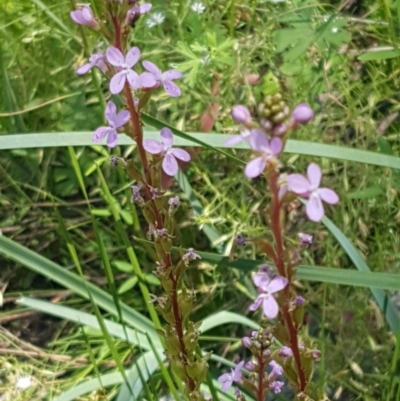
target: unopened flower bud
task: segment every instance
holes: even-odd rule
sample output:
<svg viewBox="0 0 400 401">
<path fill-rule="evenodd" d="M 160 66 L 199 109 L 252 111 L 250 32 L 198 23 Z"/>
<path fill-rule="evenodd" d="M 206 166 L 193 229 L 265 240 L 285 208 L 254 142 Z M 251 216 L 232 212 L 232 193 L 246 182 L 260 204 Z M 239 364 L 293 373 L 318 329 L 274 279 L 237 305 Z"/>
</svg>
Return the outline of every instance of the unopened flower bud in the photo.
<svg viewBox="0 0 400 401">
<path fill-rule="evenodd" d="M 298 307 L 302 305 L 305 301 L 305 299 L 301 296 L 297 296 L 294 302 L 295 306 Z"/>
<path fill-rule="evenodd" d="M 245 124 L 250 124 L 252 121 L 251 114 L 248 108 L 242 105 L 235 105 L 232 110 L 231 114 L 233 118 L 237 123 L 247 125 Z"/>
<path fill-rule="evenodd" d="M 255 368 L 254 362 L 253 364 L 251 361 L 250 361 L 246 363 L 244 367 L 249 371 L 253 371 Z"/>
<path fill-rule="evenodd" d="M 291 348 L 287 346 L 283 346 L 279 351 L 279 356 L 285 358 L 293 356 L 293 353 Z"/>
<path fill-rule="evenodd" d="M 250 338 L 248 337 L 243 337 L 242 340 L 242 345 L 247 348 L 251 348 L 250 347 L 252 344 L 252 342 Z"/>
<path fill-rule="evenodd" d="M 297 105 L 294 110 L 293 109 L 292 116 L 294 121 L 300 124 L 306 124 L 310 122 L 313 118 L 314 117 L 314 113 L 313 111 L 308 104 L 304 103 L 300 103 L 302 104 Z"/>
<path fill-rule="evenodd" d="M 280 136 L 284 135 L 287 131 L 288 126 L 284 123 L 280 123 L 276 125 L 275 124 L 273 131 L 273 135 L 276 136 Z"/>
<path fill-rule="evenodd" d="M 312 244 L 313 238 L 314 237 L 310 234 L 300 232 L 299 234 L 298 232 L 298 236 L 300 243 L 300 245 L 306 247 Z"/>
</svg>

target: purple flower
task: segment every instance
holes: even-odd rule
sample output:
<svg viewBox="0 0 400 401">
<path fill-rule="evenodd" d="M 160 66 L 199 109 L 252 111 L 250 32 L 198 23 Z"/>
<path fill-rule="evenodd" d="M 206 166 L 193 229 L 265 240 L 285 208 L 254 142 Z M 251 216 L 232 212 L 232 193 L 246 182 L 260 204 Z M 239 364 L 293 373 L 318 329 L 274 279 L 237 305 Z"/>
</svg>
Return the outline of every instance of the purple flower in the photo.
<svg viewBox="0 0 400 401">
<path fill-rule="evenodd" d="M 242 345 L 247 348 L 250 348 L 252 344 L 252 341 L 250 337 L 245 336 L 245 337 L 242 338 Z"/>
<path fill-rule="evenodd" d="M 242 105 L 239 104 L 234 106 L 231 113 L 232 117 L 237 123 L 245 125 L 248 125 L 252 123 L 252 118 L 251 114 L 249 110 L 246 106 Z"/>
<path fill-rule="evenodd" d="M 301 246 L 307 247 L 308 246 L 312 244 L 313 239 L 313 235 L 305 233 L 299 232 L 298 234 L 298 238 Z"/>
<path fill-rule="evenodd" d="M 259 292 L 260 292 L 253 304 L 248 308 L 252 311 L 256 311 L 262 304 L 263 312 L 264 316 L 269 319 L 273 319 L 277 316 L 279 311 L 279 307 L 277 302 L 273 294 L 283 289 L 288 285 L 288 281 L 285 277 L 277 276 L 271 279 L 265 274 L 261 276 L 261 272 L 258 277 L 256 274 L 254 280 Z"/>
<path fill-rule="evenodd" d="M 245 369 L 247 369 L 249 371 L 253 371 L 255 368 L 255 366 L 253 362 L 249 361 L 245 364 Z"/>
<path fill-rule="evenodd" d="M 144 140 L 143 145 L 144 149 L 149 153 L 154 154 L 163 154 L 164 160 L 163 158 L 162 167 L 165 173 L 170 176 L 175 176 L 178 171 L 178 164 L 176 158 L 183 161 L 188 162 L 191 158 L 188 152 L 180 148 L 172 148 L 173 138 L 173 133 L 169 128 L 165 127 L 161 131 L 160 135 L 161 137 L 161 142 L 155 140 L 149 139 Z"/>
<path fill-rule="evenodd" d="M 130 9 L 128 10 L 126 18 L 127 25 L 131 25 L 132 22 L 137 20 L 140 16 L 141 15 L 148 13 L 151 9 L 152 8 L 152 4 L 148 3 L 146 3 L 142 5 L 135 5 Z"/>
<path fill-rule="evenodd" d="M 153 63 L 146 60 L 142 62 L 143 67 L 149 72 L 142 73 L 140 77 L 142 86 L 148 88 L 158 87 L 162 84 L 165 90 L 170 96 L 174 97 L 178 97 L 182 94 L 179 88 L 173 81 L 173 80 L 182 78 L 182 73 L 177 70 L 170 70 L 163 72 Z"/>
<path fill-rule="evenodd" d="M 282 388 L 283 388 L 284 384 L 284 382 L 280 381 L 274 381 L 268 386 L 270 386 L 270 390 L 271 388 L 275 394 L 276 394 L 280 393 Z"/>
<path fill-rule="evenodd" d="M 120 50 L 112 46 L 109 46 L 106 52 L 107 61 L 114 66 L 118 67 L 118 71 L 112 78 L 110 82 L 110 90 L 112 94 L 116 94 L 120 93 L 123 89 L 127 79 L 132 88 L 136 90 L 140 88 L 140 81 L 139 76 L 136 72 L 131 69 L 138 61 L 140 57 L 140 52 L 139 48 L 135 47 L 131 48 L 126 55 L 126 57 L 122 54 Z"/>
<path fill-rule="evenodd" d="M 309 199 L 306 206 L 306 213 L 310 220 L 318 222 L 324 217 L 324 210 L 322 201 L 326 202 L 330 204 L 335 204 L 339 202 L 339 197 L 334 190 L 327 188 L 319 188 L 322 175 L 320 167 L 316 163 L 311 163 L 307 169 L 307 178 L 299 174 L 291 174 L 288 178 L 288 189 L 293 192 L 304 198 Z"/>
<path fill-rule="evenodd" d="M 188 248 L 187 252 L 182 256 L 182 260 L 186 263 L 186 262 L 198 259 L 201 259 L 201 256 L 196 253 L 195 253 L 193 248 Z"/>
<path fill-rule="evenodd" d="M 99 26 L 98 22 L 95 19 L 92 11 L 89 5 L 85 4 L 81 7 L 81 9 L 73 11 L 70 12 L 71 19 L 76 23 L 80 25 L 85 25 L 89 26 L 94 29 L 97 29 Z"/>
<path fill-rule="evenodd" d="M 300 296 L 297 296 L 294 301 L 294 305 L 297 307 L 301 306 L 305 301 L 304 297 Z"/>
<path fill-rule="evenodd" d="M 284 357 L 282 358 L 287 358 L 293 356 L 293 353 L 291 348 L 287 346 L 282 346 L 282 347 L 279 352 L 279 356 Z"/>
<path fill-rule="evenodd" d="M 262 134 L 265 132 L 259 129 L 253 129 L 251 130 L 247 129 L 243 129 L 240 133 L 240 135 L 236 135 L 229 138 L 224 142 L 225 146 L 233 146 L 243 141 L 249 142 L 251 137 L 255 135 Z"/>
<path fill-rule="evenodd" d="M 129 111 L 123 110 L 116 114 L 116 107 L 114 103 L 110 101 L 107 104 L 105 111 L 105 115 L 108 122 L 110 126 L 103 126 L 98 128 L 94 133 L 92 137 L 92 142 L 101 142 L 107 135 L 107 146 L 111 148 L 115 147 L 118 142 L 118 136 L 117 129 L 121 127 L 129 121 L 130 115 Z"/>
<path fill-rule="evenodd" d="M 235 369 L 231 369 L 231 373 L 226 373 L 222 375 L 218 378 L 218 381 L 223 384 L 221 388 L 221 392 L 225 392 L 232 386 L 233 382 L 239 382 L 242 378 L 241 369 L 242 369 L 244 365 L 244 360 L 237 365 Z"/>
<path fill-rule="evenodd" d="M 314 116 L 314 112 L 313 111 L 308 104 L 304 103 L 301 103 L 296 106 L 292 113 L 292 117 L 294 121 L 300 124 L 306 124 L 312 120 Z"/>
<path fill-rule="evenodd" d="M 272 368 L 272 369 L 269 375 L 269 379 L 274 378 L 283 374 L 283 370 L 282 366 L 277 363 L 276 361 L 272 360 L 269 364 Z"/>
<path fill-rule="evenodd" d="M 77 73 L 79 75 L 85 74 L 94 67 L 98 67 L 104 74 L 108 69 L 108 68 L 105 62 L 105 57 L 103 54 L 99 53 L 95 53 L 90 56 L 89 61 L 87 64 L 85 64 L 78 68 Z"/>
<path fill-rule="evenodd" d="M 282 150 L 283 146 L 281 139 L 274 137 L 269 141 L 266 136 L 261 130 L 257 130 L 257 132 L 250 136 L 249 142 L 252 149 L 261 155 L 251 160 L 246 166 L 245 171 L 245 175 L 249 178 L 253 178 L 257 177 L 262 174 L 262 173 L 267 166 Z"/>
</svg>

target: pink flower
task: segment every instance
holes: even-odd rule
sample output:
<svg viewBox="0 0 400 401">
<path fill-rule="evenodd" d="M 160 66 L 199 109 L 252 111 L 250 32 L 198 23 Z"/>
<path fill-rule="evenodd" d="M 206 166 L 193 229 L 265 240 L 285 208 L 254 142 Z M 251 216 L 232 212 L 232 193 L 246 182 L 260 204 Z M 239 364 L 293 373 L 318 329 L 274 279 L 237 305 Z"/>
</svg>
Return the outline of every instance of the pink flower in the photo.
<svg viewBox="0 0 400 401">
<path fill-rule="evenodd" d="M 224 143 L 225 146 L 233 146 L 243 141 L 249 142 L 251 137 L 255 135 L 262 134 L 264 135 L 264 131 L 263 131 L 259 129 L 254 129 L 250 130 L 246 128 L 240 132 L 240 135 L 236 135 L 231 137 L 227 139 Z"/>
<path fill-rule="evenodd" d="M 103 126 L 98 128 L 94 133 L 92 137 L 92 142 L 99 142 L 107 136 L 107 145 L 111 148 L 115 147 L 118 142 L 118 136 L 117 129 L 127 123 L 130 117 L 130 113 L 126 110 L 116 113 L 116 107 L 114 103 L 110 101 L 107 104 L 105 111 L 105 115 L 108 122 L 110 126 Z"/>
<path fill-rule="evenodd" d="M 99 26 L 98 22 L 95 19 L 92 11 L 89 5 L 85 4 L 81 7 L 81 9 L 73 11 L 70 12 L 71 19 L 76 23 L 80 25 L 85 25 L 89 26 L 94 29 L 97 29 Z"/>
<path fill-rule="evenodd" d="M 322 175 L 320 167 L 316 163 L 311 163 L 307 169 L 307 178 L 299 174 L 291 174 L 288 178 L 288 190 L 289 190 L 308 200 L 306 207 L 306 213 L 310 220 L 317 222 L 321 221 L 324 215 L 323 201 L 330 204 L 335 204 L 339 202 L 339 197 L 334 190 L 327 188 L 319 188 Z"/>
<path fill-rule="evenodd" d="M 178 97 L 182 94 L 179 88 L 173 81 L 173 80 L 182 78 L 182 73 L 177 70 L 170 70 L 163 72 L 159 69 L 156 65 L 149 61 L 143 61 L 141 65 L 148 71 L 141 74 L 140 78 L 143 87 L 150 88 L 157 87 L 162 84 L 165 90 L 170 96 L 174 97 Z"/>
<path fill-rule="evenodd" d="M 151 9 L 153 4 L 147 3 L 144 4 L 140 5 L 135 5 L 131 8 L 129 9 L 127 13 L 126 20 L 128 25 L 131 25 L 131 23 L 137 20 L 139 16 L 148 13 Z"/>
<path fill-rule="evenodd" d="M 255 151 L 259 153 L 259 156 L 253 159 L 246 165 L 245 170 L 245 175 L 249 178 L 253 178 L 257 177 L 262 174 L 262 173 L 269 163 L 282 151 L 283 144 L 280 138 L 274 137 L 269 141 L 265 133 L 261 130 L 256 130 L 256 132 L 251 135 L 249 141 L 251 148 Z"/>
<path fill-rule="evenodd" d="M 140 52 L 139 48 L 135 47 L 131 48 L 126 55 L 126 57 L 122 54 L 120 50 L 112 46 L 109 46 L 106 52 L 107 61 L 114 66 L 118 67 L 118 72 L 112 78 L 110 82 L 110 90 L 112 94 L 116 94 L 120 93 L 123 89 L 127 80 L 132 88 L 136 90 L 140 88 L 140 81 L 139 76 L 136 72 L 131 69 L 138 61 L 140 57 Z"/>
<path fill-rule="evenodd" d="M 235 369 L 231 369 L 231 373 L 226 373 L 222 375 L 218 378 L 218 382 L 223 383 L 223 384 L 220 391 L 225 392 L 232 386 L 233 382 L 239 382 L 242 378 L 241 369 L 242 369 L 244 365 L 244 360 L 237 365 Z"/>
<path fill-rule="evenodd" d="M 232 117 L 237 123 L 245 125 L 250 125 L 252 122 L 252 118 L 251 114 L 249 110 L 246 106 L 242 105 L 239 104 L 234 106 L 231 113 Z"/>
<path fill-rule="evenodd" d="M 176 158 L 183 161 L 188 162 L 191 158 L 188 152 L 180 148 L 172 148 L 173 138 L 173 133 L 169 128 L 165 127 L 161 131 L 160 135 L 161 137 L 161 142 L 155 140 L 149 139 L 144 140 L 143 145 L 144 149 L 149 153 L 154 154 L 162 154 L 163 156 L 162 168 L 167 175 L 172 176 L 176 175 L 178 171 L 178 164 Z"/>
<path fill-rule="evenodd" d="M 90 56 L 89 61 L 89 62 L 85 64 L 78 68 L 77 73 L 79 75 L 85 74 L 94 67 L 96 66 L 104 73 L 108 70 L 107 66 L 105 62 L 105 57 L 103 54 L 99 53 L 95 53 Z"/>
<path fill-rule="evenodd" d="M 295 108 L 292 113 L 292 117 L 294 121 L 300 124 L 306 124 L 312 120 L 314 116 L 314 112 L 313 111 L 308 104 L 304 103 L 299 103 Z"/>
<path fill-rule="evenodd" d="M 252 311 L 256 311 L 261 305 L 262 307 L 264 316 L 269 319 L 274 319 L 278 315 L 279 309 L 278 303 L 275 299 L 274 294 L 283 289 L 288 285 L 288 281 L 285 277 L 277 276 L 272 278 L 266 273 L 260 273 L 254 274 L 253 280 L 254 284 L 258 287 L 259 294 L 253 304 L 248 308 Z"/>
</svg>

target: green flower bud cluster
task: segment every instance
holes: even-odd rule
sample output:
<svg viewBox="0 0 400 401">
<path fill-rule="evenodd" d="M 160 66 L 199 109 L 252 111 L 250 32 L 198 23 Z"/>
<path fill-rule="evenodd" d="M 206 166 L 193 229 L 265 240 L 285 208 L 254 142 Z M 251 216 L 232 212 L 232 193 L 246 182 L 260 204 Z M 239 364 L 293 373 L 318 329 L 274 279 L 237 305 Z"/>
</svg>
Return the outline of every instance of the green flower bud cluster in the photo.
<svg viewBox="0 0 400 401">
<path fill-rule="evenodd" d="M 285 122 L 290 116 L 290 109 L 283 98 L 282 94 L 279 91 L 277 94 L 265 96 L 263 100 L 257 107 L 257 114 L 261 124 L 265 129 L 272 128 L 276 125 Z"/>
</svg>

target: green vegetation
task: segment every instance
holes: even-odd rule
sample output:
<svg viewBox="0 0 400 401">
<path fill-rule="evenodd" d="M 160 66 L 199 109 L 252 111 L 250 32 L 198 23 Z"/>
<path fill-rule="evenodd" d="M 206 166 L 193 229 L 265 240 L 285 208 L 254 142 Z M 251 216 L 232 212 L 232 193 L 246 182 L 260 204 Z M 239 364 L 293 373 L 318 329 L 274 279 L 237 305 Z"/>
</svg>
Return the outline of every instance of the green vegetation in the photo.
<svg viewBox="0 0 400 401">
<path fill-rule="evenodd" d="M 176 144 L 189 147 L 194 161 L 169 189 L 183 195 L 178 217 L 182 248 L 193 247 L 203 256 L 200 264 L 187 275 L 199 298 L 193 314 L 202 324 L 200 343 L 204 352 L 212 351 L 208 388 L 220 389 L 215 380 L 236 355 L 244 356 L 239 339 L 257 325 L 255 316 L 247 314 L 247 308 L 255 293 L 249 274 L 260 257 L 252 246 L 235 248 L 235 236 L 269 235 L 259 213 L 269 204 L 264 179 L 248 180 L 243 176 L 243 163 L 249 156 L 245 148 L 223 149 L 223 135 L 236 133 L 238 128 L 229 115 L 234 103 L 254 105 L 258 88 L 252 84 L 255 75 L 271 71 L 279 78 L 289 104 L 306 101 L 315 109 L 316 119 L 290 139 L 285 158 L 289 170 L 304 171 L 309 161 L 319 161 L 328 185 L 340 194 L 341 203 L 329 209 L 322 225 L 306 221 L 300 207 L 291 211 L 286 232 L 293 237 L 299 231 L 313 233 L 316 242 L 306 251 L 298 275 L 298 291 L 309 300 L 307 310 L 308 334 L 323 353 L 313 380 L 333 400 L 400 401 L 400 235 L 399 83 L 400 51 L 397 47 L 400 18 L 400 0 L 313 1 L 204 0 L 205 13 L 194 12 L 190 0 L 153 1 L 153 12 L 166 16 L 162 24 L 148 28 L 146 15 L 137 22 L 132 39 L 158 66 L 178 68 L 186 74 L 180 85 L 182 96 L 175 100 L 158 91 L 148 105 L 145 132 L 148 137 L 156 137 L 164 122 L 178 130 Z M 144 221 L 130 202 L 130 184 L 122 172 L 109 168 L 110 151 L 104 146 L 91 144 L 91 134 L 103 121 L 103 107 L 109 96 L 107 84 L 95 73 L 78 77 L 75 72 L 93 50 L 106 48 L 96 34 L 75 25 L 68 15 L 75 1 L 25 0 L 2 0 L 0 8 L 0 264 L 0 401 L 85 400 L 158 400 L 160 395 L 180 393 L 169 370 L 163 367 L 164 353 L 156 331 L 157 319 L 150 296 L 161 292 L 160 283 L 152 274 L 156 257 L 146 241 Z M 121 139 L 122 145 L 110 153 L 126 157 L 135 153 L 135 147 L 129 139 Z M 17 379 L 31 375 L 33 384 L 26 390 L 16 389 Z M 284 392 L 275 399 L 292 400 L 292 394 Z M 231 400 L 235 397 L 217 392 L 220 400 Z M 102 0 L 91 0 L 94 11 Z"/>
</svg>

